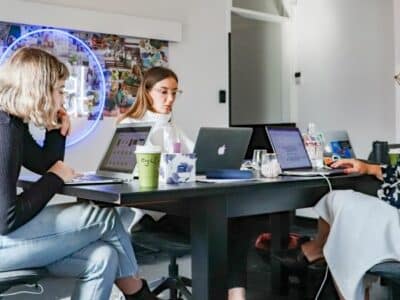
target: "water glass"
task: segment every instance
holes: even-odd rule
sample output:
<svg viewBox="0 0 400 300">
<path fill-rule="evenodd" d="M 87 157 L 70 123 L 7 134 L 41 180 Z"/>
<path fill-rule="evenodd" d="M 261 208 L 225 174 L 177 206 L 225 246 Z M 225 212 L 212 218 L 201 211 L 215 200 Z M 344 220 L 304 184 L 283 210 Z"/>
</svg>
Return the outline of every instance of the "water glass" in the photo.
<svg viewBox="0 0 400 300">
<path fill-rule="evenodd" d="M 259 173 L 261 169 L 262 158 L 265 153 L 266 155 L 267 151 L 264 149 L 256 149 L 253 151 L 252 166 L 253 170 L 254 170 Z"/>
<path fill-rule="evenodd" d="M 275 153 L 264 153 L 262 157 L 261 166 L 261 173 L 264 177 L 271 178 L 278 177 L 281 172 L 281 170 Z"/>
</svg>

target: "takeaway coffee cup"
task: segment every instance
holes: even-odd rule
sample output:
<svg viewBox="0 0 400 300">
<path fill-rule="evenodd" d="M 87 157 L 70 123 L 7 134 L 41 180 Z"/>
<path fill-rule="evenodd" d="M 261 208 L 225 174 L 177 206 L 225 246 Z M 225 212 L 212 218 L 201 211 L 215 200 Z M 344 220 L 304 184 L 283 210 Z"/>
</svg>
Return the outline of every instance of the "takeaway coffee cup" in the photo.
<svg viewBox="0 0 400 300">
<path fill-rule="evenodd" d="M 400 156 L 400 149 L 396 148 L 398 149 L 389 149 L 388 155 L 389 157 L 389 161 L 390 165 L 394 167 L 398 164 Z"/>
<path fill-rule="evenodd" d="M 149 145 L 143 146 L 137 146 L 135 151 L 136 155 L 140 187 L 150 188 L 154 188 L 158 187 L 159 173 L 160 161 L 161 151 L 161 147 L 157 146 Z"/>
</svg>

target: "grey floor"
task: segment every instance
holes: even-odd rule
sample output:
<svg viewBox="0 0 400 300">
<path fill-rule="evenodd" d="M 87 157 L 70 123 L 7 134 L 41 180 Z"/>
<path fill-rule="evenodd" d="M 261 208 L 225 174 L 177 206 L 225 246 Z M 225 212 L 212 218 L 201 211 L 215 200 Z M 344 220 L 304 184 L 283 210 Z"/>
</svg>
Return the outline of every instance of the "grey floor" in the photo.
<svg viewBox="0 0 400 300">
<path fill-rule="evenodd" d="M 275 300 L 306 299 L 301 292 L 303 288 L 299 285 L 296 277 L 290 276 L 290 287 L 286 296 L 272 296 L 271 289 L 269 284 L 271 275 L 269 262 L 268 258 L 260 256 L 254 249 L 250 249 L 248 259 L 248 289 L 247 300 L 260 300 L 271 299 Z M 69 279 L 60 279 L 48 278 L 40 282 L 44 289 L 44 293 L 40 295 L 19 295 L 7 297 L 6 300 L 18 300 L 27 299 L 31 300 L 42 299 L 69 299 L 74 285 L 74 281 Z M 163 254 L 156 255 L 138 256 L 138 259 L 141 266 L 140 275 L 150 281 L 161 277 L 167 274 L 168 266 L 168 262 L 167 257 Z M 374 283 L 370 298 L 372 300 L 383 300 L 388 299 L 388 291 L 378 283 Z M 189 255 L 178 260 L 180 268 L 180 274 L 191 278 L 191 260 Z M 293 226 L 292 231 L 303 234 L 312 235 L 314 231 L 307 226 Z M 117 288 L 114 288 L 111 299 L 114 300 L 124 299 Z M 16 287 L 6 292 L 11 293 L 21 290 L 21 287 Z M 321 297 L 322 300 L 335 299 L 330 296 L 326 297 Z M 307 295 L 313 295 L 316 291 L 312 290 Z M 168 295 L 162 295 L 162 299 L 168 299 Z"/>
</svg>

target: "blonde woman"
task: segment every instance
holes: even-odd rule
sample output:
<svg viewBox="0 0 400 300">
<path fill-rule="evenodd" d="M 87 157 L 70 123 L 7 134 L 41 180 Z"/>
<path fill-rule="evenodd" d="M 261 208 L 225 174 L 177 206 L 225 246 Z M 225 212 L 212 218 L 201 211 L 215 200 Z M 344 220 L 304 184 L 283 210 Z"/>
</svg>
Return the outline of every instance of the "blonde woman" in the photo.
<svg viewBox="0 0 400 300">
<path fill-rule="evenodd" d="M 128 234 L 124 231 L 118 216 L 112 208 L 100 208 L 90 203 L 45 206 L 56 192 L 61 190 L 64 182 L 74 177 L 74 171 L 63 162 L 65 143 L 65 138 L 70 128 L 70 120 L 62 107 L 64 99 L 64 84 L 69 74 L 65 65 L 52 55 L 40 49 L 26 47 L 16 51 L 0 70 L 0 228 L 0 271 L 46 266 L 51 274 L 59 276 L 77 277 L 77 284 L 71 299 L 109 299 L 114 282 L 126 294 L 127 299 L 158 299 L 149 292 L 147 284 L 137 276 L 138 268 Z M 16 187 L 21 165 L 43 176 L 22 194 L 16 195 Z M 43 147 L 37 145 L 28 130 L 28 121 L 47 129 Z"/>
</svg>

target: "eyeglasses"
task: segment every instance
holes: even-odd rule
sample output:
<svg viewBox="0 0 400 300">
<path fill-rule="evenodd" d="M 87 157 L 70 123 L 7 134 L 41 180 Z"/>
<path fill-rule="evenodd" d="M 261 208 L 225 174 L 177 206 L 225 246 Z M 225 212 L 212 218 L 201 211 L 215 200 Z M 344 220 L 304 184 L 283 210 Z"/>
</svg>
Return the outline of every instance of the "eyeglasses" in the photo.
<svg viewBox="0 0 400 300">
<path fill-rule="evenodd" d="M 151 90 L 153 90 L 160 94 L 161 96 L 166 97 L 169 95 L 171 95 L 174 99 L 180 96 L 183 92 L 182 90 L 174 90 L 163 88 L 154 88 Z"/>
<path fill-rule="evenodd" d="M 398 85 L 399 84 L 400 86 L 400 73 L 399 73 L 395 75 L 394 78 Z"/>
</svg>

